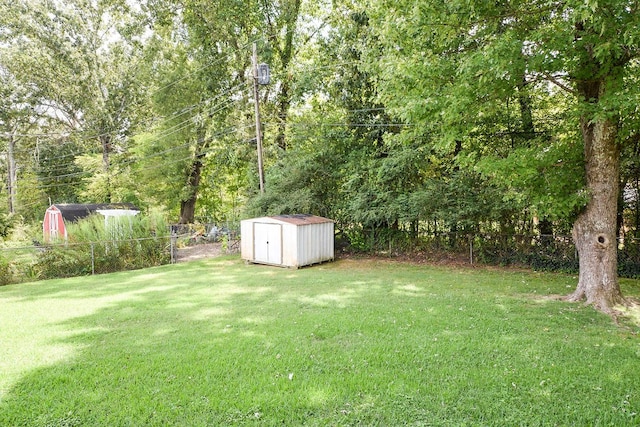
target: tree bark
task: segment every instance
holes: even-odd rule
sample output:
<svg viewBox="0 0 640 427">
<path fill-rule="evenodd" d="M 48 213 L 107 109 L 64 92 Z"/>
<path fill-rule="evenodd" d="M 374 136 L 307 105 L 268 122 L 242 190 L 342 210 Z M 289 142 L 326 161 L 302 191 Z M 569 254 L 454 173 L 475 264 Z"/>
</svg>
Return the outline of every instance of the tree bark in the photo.
<svg viewBox="0 0 640 427">
<path fill-rule="evenodd" d="M 194 222 L 195 218 L 195 212 L 203 166 L 203 162 L 210 139 L 206 139 L 206 128 L 200 127 L 197 131 L 198 138 L 197 139 L 196 152 L 187 173 L 186 192 L 186 196 L 181 201 L 179 224 L 190 224 Z"/>
<path fill-rule="evenodd" d="M 614 119 L 590 120 L 584 116 L 581 120 L 581 129 L 584 141 L 587 187 L 590 199 L 585 209 L 579 215 L 573 226 L 573 236 L 579 256 L 579 281 L 575 292 L 567 297 L 572 301 L 586 300 L 587 303 L 604 312 L 613 312 L 615 306 L 626 303 L 619 286 L 617 272 L 617 241 L 616 237 L 618 186 L 620 162 L 619 148 L 616 140 L 618 125 Z"/>
<path fill-rule="evenodd" d="M 604 106 L 602 101 L 617 93 L 622 82 L 623 68 L 630 58 L 627 54 L 610 52 L 611 56 L 603 60 L 597 56 L 595 47 L 590 41 L 596 30 L 579 20 L 575 25 L 575 47 L 579 58 L 578 66 L 573 75 L 578 96 L 583 108 L 580 119 L 581 132 L 583 136 L 586 183 L 589 200 L 586 207 L 578 216 L 574 224 L 572 232 L 579 258 L 579 281 L 576 289 L 567 299 L 574 301 L 586 300 L 586 303 L 604 312 L 613 313 L 616 305 L 627 304 L 619 286 L 617 271 L 617 210 L 619 190 L 620 166 L 620 145 L 618 141 L 619 118 L 611 107 Z"/>
<path fill-rule="evenodd" d="M 190 224 L 194 222 L 196 205 L 201 174 L 203 164 L 201 159 L 205 155 L 199 155 L 193 160 L 187 180 L 187 197 L 181 201 L 179 224 Z"/>
<path fill-rule="evenodd" d="M 289 109 L 291 101 L 289 76 L 285 76 L 282 82 L 280 92 L 278 95 L 277 109 L 278 113 L 278 123 L 276 139 L 276 143 L 279 148 L 284 151 L 287 151 L 286 130 Z"/>
<path fill-rule="evenodd" d="M 533 119 L 532 104 L 531 96 L 527 93 L 526 88 L 529 84 L 527 81 L 525 76 L 523 74 L 520 85 L 518 83 L 518 101 L 522 123 L 522 135 L 526 143 L 528 143 L 535 138 L 535 127 Z"/>
</svg>

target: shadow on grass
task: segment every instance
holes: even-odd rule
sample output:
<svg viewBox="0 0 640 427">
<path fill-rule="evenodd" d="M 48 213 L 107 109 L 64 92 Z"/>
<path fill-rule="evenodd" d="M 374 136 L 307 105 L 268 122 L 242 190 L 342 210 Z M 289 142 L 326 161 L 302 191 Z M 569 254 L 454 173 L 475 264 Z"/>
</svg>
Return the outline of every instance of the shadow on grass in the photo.
<svg viewBox="0 0 640 427">
<path fill-rule="evenodd" d="M 66 426 L 85 425 L 228 425 L 232 424 L 281 425 L 394 425 L 413 422 L 437 425 L 482 423 L 487 425 L 529 420 L 538 424 L 561 424 L 594 419 L 632 425 L 638 405 L 639 380 L 631 376 L 640 366 L 640 348 L 633 359 L 633 350 L 603 316 L 586 309 L 554 301 L 532 304 L 510 295 L 530 288 L 543 289 L 549 281 L 528 275 L 488 276 L 492 282 L 476 274 L 389 265 L 377 266 L 341 262 L 295 271 L 263 266 L 247 266 L 232 258 L 95 277 L 48 282 L 9 290 L 0 296 L 25 318 L 3 318 L 17 329 L 23 321 L 25 334 L 11 345 L 24 350 L 19 359 L 8 353 L 4 355 L 16 368 L 0 403 L 0 425 Z M 581 332 L 567 343 L 567 331 Z M 548 290 L 555 292 L 565 284 L 561 281 Z M 589 366 L 577 362 L 587 359 Z"/>
<path fill-rule="evenodd" d="M 369 281 L 360 279 L 358 284 L 345 283 L 343 288 L 326 287 L 334 280 L 304 278 L 315 276 L 311 270 L 292 271 L 260 266 L 246 266 L 236 261 L 204 261 L 134 272 L 39 283 L 5 293 L 5 299 L 19 310 L 36 313 L 26 320 L 40 332 L 28 343 L 39 356 L 21 360 L 22 368 L 12 374 L 16 382 L 0 404 L 0 425 L 21 425 L 28 419 L 35 425 L 68 425 L 97 423 L 101 425 L 144 424 L 200 424 L 235 422 L 239 416 L 259 421 L 263 407 L 274 399 L 274 392 L 293 393 L 293 382 L 284 362 L 298 349 L 299 340 L 310 336 L 310 323 L 298 326 L 297 313 L 303 314 L 306 307 L 344 308 L 364 293 Z M 324 404 L 323 393 L 315 389 L 313 401 Z M 310 404 L 309 410 L 320 410 L 321 406 Z"/>
</svg>

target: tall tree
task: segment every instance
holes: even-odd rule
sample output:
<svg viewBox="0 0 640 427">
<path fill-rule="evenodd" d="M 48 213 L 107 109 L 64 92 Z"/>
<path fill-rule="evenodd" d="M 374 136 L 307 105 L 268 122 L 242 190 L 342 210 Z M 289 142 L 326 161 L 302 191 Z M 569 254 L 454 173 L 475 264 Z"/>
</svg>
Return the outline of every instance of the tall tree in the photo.
<svg viewBox="0 0 640 427">
<path fill-rule="evenodd" d="M 559 100 L 556 105 L 566 107 L 568 123 L 573 123 L 582 143 L 585 172 L 584 191 L 587 201 L 574 220 L 573 233 L 580 260 L 580 274 L 576 291 L 568 298 L 585 301 L 604 311 L 611 311 L 615 305 L 624 302 L 617 279 L 616 242 L 616 218 L 621 140 L 617 137 L 620 119 L 632 111 L 638 97 L 638 87 L 624 83 L 633 69 L 632 61 L 638 53 L 639 19 L 636 1 L 558 1 L 549 0 L 500 2 L 430 0 L 418 3 L 403 1 L 387 1 L 371 3 L 384 53 L 376 65 L 380 71 L 382 94 L 400 116 L 419 121 L 440 136 L 440 147 L 451 147 L 460 141 L 463 149 L 459 155 L 460 165 L 473 165 L 476 158 L 498 149 L 509 149 L 508 145 L 498 148 L 506 124 L 499 111 L 511 99 L 516 99 L 524 80 L 542 96 Z M 537 149 L 543 156 L 559 147 L 571 144 L 571 133 L 557 133 Z M 569 165 L 559 150 L 556 154 L 557 170 Z M 495 142 L 478 144 L 481 133 L 493 134 Z M 567 204 L 567 211 L 579 207 L 580 197 L 572 196 L 574 201 Z M 539 112 L 533 120 L 543 120 Z"/>
<path fill-rule="evenodd" d="M 235 102 L 238 111 L 247 105 L 248 72 L 251 61 L 251 43 L 258 41 L 261 48 L 261 60 L 270 62 L 278 77 L 272 86 L 277 93 L 273 97 L 271 89 L 266 92 L 265 99 L 277 118 L 277 128 L 274 138 L 277 146 L 286 149 L 285 133 L 287 117 L 291 101 L 291 76 L 287 73 L 295 55 L 296 38 L 298 19 L 301 12 L 301 0 L 285 0 L 273 2 L 238 0 L 223 2 L 215 1 L 187 0 L 178 5 L 171 1 L 153 0 L 152 4 L 159 22 L 174 28 L 181 39 L 176 40 L 188 55 L 188 60 L 203 67 L 187 78 L 191 81 L 198 80 L 199 88 L 197 92 L 205 99 L 216 101 L 207 108 L 216 107 L 216 114 L 200 114 L 199 129 L 193 143 L 199 147 L 193 151 L 193 157 L 189 163 L 185 164 L 186 180 L 182 193 L 180 222 L 192 222 L 195 216 L 195 207 L 200 193 L 199 186 L 203 174 L 207 174 L 208 163 L 204 152 L 210 152 L 214 146 L 233 130 L 227 130 L 234 125 L 237 136 L 241 140 L 244 126 L 242 114 L 233 113 L 233 108 L 217 108 L 226 102 Z"/>
<path fill-rule="evenodd" d="M 250 31 L 254 10 L 243 8 L 243 1 L 218 4 L 196 0 L 189 0 L 179 4 L 169 1 L 158 0 L 151 2 L 157 31 L 151 47 L 159 52 L 152 59 L 151 69 L 155 70 L 154 78 L 159 84 L 153 95 L 154 111 L 161 117 L 153 125 L 156 137 L 147 138 L 146 147 L 138 147 L 139 154 L 148 153 L 151 147 L 162 147 L 159 153 L 166 152 L 174 159 L 166 169 L 164 180 L 173 193 L 178 195 L 178 201 L 171 197 L 167 198 L 172 210 L 175 201 L 180 223 L 190 223 L 195 222 L 198 202 L 202 195 L 201 182 L 211 164 L 208 157 L 225 137 L 243 126 L 233 126 L 230 122 L 230 113 L 248 97 L 243 92 L 246 88 L 245 72 L 250 64 Z M 149 175 L 157 172 L 146 170 L 143 166 L 144 174 Z M 157 162 L 158 156 L 149 160 Z"/>
<path fill-rule="evenodd" d="M 265 26 L 268 45 L 272 53 L 271 58 L 275 60 L 272 66 L 278 70 L 279 80 L 276 91 L 275 114 L 276 112 L 277 128 L 275 139 L 276 145 L 283 150 L 287 150 L 286 132 L 287 122 L 292 99 L 293 75 L 290 71 L 299 43 L 298 39 L 300 35 L 298 29 L 301 11 L 302 0 L 280 0 L 276 1 L 262 0 L 260 9 Z"/>
<path fill-rule="evenodd" d="M 0 131 L 3 135 L 0 139 L 6 141 L 6 168 L 8 199 L 8 207 L 9 213 L 15 213 L 17 206 L 17 176 L 16 147 L 19 140 L 24 138 L 24 135 L 33 124 L 31 118 L 30 105 L 23 102 L 27 96 L 25 88 L 19 84 L 11 73 L 0 65 Z"/>
<path fill-rule="evenodd" d="M 110 177 L 111 155 L 125 143 L 127 133 L 135 122 L 134 113 L 138 110 L 133 108 L 143 91 L 142 86 L 136 79 L 138 56 L 145 21 L 127 0 L 83 0 L 71 2 L 47 0 L 40 2 L 26 0 L 10 1 L 3 0 L 0 37 L 4 53 L 2 63 L 22 84 L 30 88 L 31 98 L 32 111 L 38 115 L 57 122 L 56 132 L 60 132 L 60 126 L 64 126 L 63 133 L 84 143 L 88 150 L 101 153 L 106 198 L 110 198 Z"/>
</svg>

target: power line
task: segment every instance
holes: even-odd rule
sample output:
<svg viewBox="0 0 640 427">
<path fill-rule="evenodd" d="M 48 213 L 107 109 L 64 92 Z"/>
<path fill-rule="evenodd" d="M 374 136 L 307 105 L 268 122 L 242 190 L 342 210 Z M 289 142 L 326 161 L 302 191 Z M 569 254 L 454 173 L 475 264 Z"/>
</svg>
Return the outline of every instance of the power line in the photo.
<svg viewBox="0 0 640 427">
<path fill-rule="evenodd" d="M 126 167 L 133 164 L 145 162 L 147 160 L 186 148 L 192 144 L 188 143 L 176 147 L 172 147 L 161 152 L 156 153 L 140 158 L 135 158 L 118 164 L 115 166 Z M 162 168 L 167 165 L 176 164 L 193 158 L 193 153 L 187 156 L 162 161 L 143 168 L 136 169 L 136 172 L 152 169 L 157 169 Z M 237 131 L 252 127 L 252 125 L 246 125 L 241 127 L 233 126 L 214 134 L 206 139 L 211 140 L 237 132 Z M 24 190 L 42 190 L 48 188 L 52 188 L 66 186 L 70 185 L 69 181 L 68 182 L 56 183 L 37 185 L 32 185 L 18 188 Z M 47 180 L 53 180 L 65 178 L 77 178 L 86 177 L 96 172 L 91 170 L 86 170 L 81 172 L 51 177 L 47 177 Z M 201 154 L 206 154 L 217 149 L 217 147 L 210 147 L 199 151 L 196 155 Z"/>
<path fill-rule="evenodd" d="M 219 99 L 236 91 L 242 87 L 245 83 L 239 83 L 229 88 L 224 92 L 213 97 L 205 99 L 197 103 L 182 108 L 173 112 L 168 116 L 157 116 L 146 119 L 137 125 L 142 127 L 146 124 L 154 123 L 157 119 L 161 123 L 168 121 L 176 117 L 179 117 L 192 111 L 202 105 Z M 75 131 L 52 133 L 35 133 L 24 134 L 0 133 L 0 136 L 9 137 L 53 137 L 68 138 L 74 135 L 80 135 L 81 137 L 74 142 L 78 142 L 97 139 L 102 137 L 116 134 L 121 132 L 122 128 L 109 131 L 98 134 L 83 135 L 85 131 Z M 22 150 L 26 152 L 27 150 Z"/>
<path fill-rule="evenodd" d="M 205 103 L 210 103 L 234 91 L 242 85 L 238 84 L 224 93 L 217 96 L 192 105 L 184 109 L 179 110 L 159 123 L 167 122 L 170 120 L 185 114 L 191 111 Z M 186 125 L 193 121 L 195 117 L 190 117 L 166 129 L 162 130 L 160 134 L 156 135 L 156 141 L 188 127 Z M 226 99 L 225 101 L 209 107 L 209 111 L 203 111 L 198 115 L 214 115 L 218 112 L 223 110 L 228 106 L 238 101 Z M 70 153 L 64 154 L 60 156 L 48 157 L 45 160 L 50 161 L 72 157 L 76 157 L 79 155 L 87 154 L 87 151 L 78 151 Z M 31 154 L 32 150 L 22 150 L 17 153 L 27 153 Z M 67 169 L 63 166 L 57 168 L 59 170 Z M 135 135 L 130 137 L 131 138 L 135 138 Z M 55 168 L 50 170 L 57 170 Z"/>
<path fill-rule="evenodd" d="M 334 122 L 330 123 L 316 122 L 296 122 L 294 123 L 289 123 L 287 127 L 294 128 L 330 127 L 361 128 L 385 128 L 412 127 L 415 125 L 404 123 L 342 123 Z M 189 118 L 165 130 L 156 136 L 151 142 L 158 142 L 162 139 L 170 136 L 192 126 L 193 118 Z M 72 173 L 50 176 L 46 178 L 52 180 L 56 179 L 71 178 L 82 176 L 88 173 L 84 171 Z M 183 144 L 158 153 L 155 153 L 143 158 L 138 158 L 138 160 L 143 160 L 150 157 L 154 157 L 164 153 L 181 149 L 190 146 L 191 142 Z M 227 103 L 219 107 L 221 109 L 238 101 L 228 101 Z M 264 126 L 277 126 L 279 123 L 265 122 Z M 48 169 L 50 171 L 62 170 L 66 169 L 63 165 L 60 168 Z M 243 128 L 248 128 L 248 125 Z"/>
<path fill-rule="evenodd" d="M 70 130 L 66 132 L 36 133 L 16 134 L 18 133 L 0 133 L 0 137 L 50 138 L 52 137 L 65 138 L 69 138 L 75 135 L 80 135 L 80 139 L 75 142 L 79 142 L 96 139 L 107 136 L 119 134 L 122 130 L 122 128 L 114 129 L 98 134 L 83 134 L 87 131 L 79 130 Z M 241 88 L 246 83 L 238 83 L 227 89 L 221 94 L 216 95 L 215 97 L 203 100 L 198 103 L 185 107 L 172 113 L 167 117 L 152 117 L 143 121 L 138 125 L 143 125 L 146 123 L 152 123 L 156 120 L 161 119 L 161 122 L 167 121 L 174 117 L 178 117 L 191 111 L 199 106 L 212 100 L 216 100 Z M 155 90 L 152 95 L 161 91 L 167 89 L 193 75 L 224 60 L 224 57 L 220 59 L 191 72 L 185 76 L 179 78 Z M 358 62 L 351 61 L 316 67 L 315 70 L 322 69 L 334 69 L 342 66 L 358 64 Z M 276 77 L 285 77 L 289 73 L 284 71 L 279 73 L 274 73 Z M 231 53 L 236 53 L 242 49 L 248 47 L 253 41 L 240 47 Z M 31 151 L 29 150 L 18 150 L 16 153 Z"/>
<path fill-rule="evenodd" d="M 156 137 L 155 141 L 158 141 L 171 135 L 187 128 L 193 124 L 194 117 L 191 117 L 164 131 Z M 78 172 L 64 174 L 47 177 L 47 180 L 56 180 L 82 177 L 93 173 L 93 171 L 82 171 Z M 206 114 L 212 116 L 238 101 L 239 100 L 225 100 L 225 102 L 211 107 L 209 111 L 203 112 Z M 34 188 L 44 188 L 68 185 L 70 183 L 59 183 L 42 186 L 37 186 Z M 165 151 L 174 151 L 192 145 L 188 142 L 180 146 L 172 148 Z M 155 153 L 146 157 L 155 157 L 162 153 Z M 224 135 L 219 133 L 213 135 L 212 138 L 214 138 Z M 65 169 L 64 167 L 53 169 L 55 171 Z M 125 165 L 134 161 L 134 160 L 126 162 Z M 135 160 L 145 160 L 139 158 Z"/>
<path fill-rule="evenodd" d="M 188 73 L 181 77 L 174 80 L 150 93 L 149 98 L 162 91 L 170 88 L 180 82 L 183 81 L 208 68 L 218 64 L 226 60 L 231 56 L 250 46 L 255 42 L 263 39 L 264 38 L 259 38 L 246 43 L 229 52 L 226 57 L 221 57 Z M 0 137 L 8 138 L 12 136 L 19 137 L 69 137 L 73 134 L 81 134 L 85 132 L 81 130 L 70 130 L 67 132 L 43 133 L 29 134 L 13 134 L 5 132 L 0 134 Z M 80 140 L 96 139 L 101 137 L 115 134 L 121 132 L 121 129 L 113 129 L 100 134 L 84 135 Z M 224 93 L 228 93 L 240 87 L 242 83 L 233 86 Z M 132 104 L 132 106 L 139 106 L 140 102 Z"/>
<path fill-rule="evenodd" d="M 175 125 L 168 129 L 164 130 L 159 134 L 155 136 L 155 139 L 151 142 L 156 142 L 168 137 L 172 135 L 188 128 L 193 124 L 193 118 L 189 118 Z M 79 172 L 75 172 L 77 173 L 72 173 L 55 176 L 51 178 L 65 178 L 77 176 L 83 173 Z M 63 165 L 56 168 L 47 168 L 47 172 L 53 172 L 68 169 Z M 85 155 L 90 153 L 85 152 L 72 154 L 74 158 L 80 155 Z M 69 157 L 69 155 L 64 155 L 59 157 L 61 158 Z M 191 143 L 187 143 L 183 145 L 188 145 Z M 51 160 L 50 158 L 46 160 Z"/>
<path fill-rule="evenodd" d="M 333 123 L 311 122 L 298 122 L 294 123 L 288 123 L 287 126 L 290 127 L 334 127 L 414 127 L 419 125 L 407 123 Z M 268 122 L 264 124 L 276 126 L 280 123 L 274 122 Z"/>
</svg>

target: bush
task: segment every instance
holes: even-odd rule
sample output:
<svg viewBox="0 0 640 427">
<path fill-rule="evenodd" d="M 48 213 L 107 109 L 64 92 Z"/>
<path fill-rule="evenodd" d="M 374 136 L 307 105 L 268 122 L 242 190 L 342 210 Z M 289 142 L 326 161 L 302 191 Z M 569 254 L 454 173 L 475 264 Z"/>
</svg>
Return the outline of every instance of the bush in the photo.
<svg viewBox="0 0 640 427">
<path fill-rule="evenodd" d="M 7 285 L 16 282 L 16 278 L 14 272 L 14 268 L 11 262 L 4 257 L 0 257 L 0 285 Z"/>
<path fill-rule="evenodd" d="M 2 213 L 0 216 L 0 235 L 3 239 L 8 237 L 11 233 L 16 223 L 16 219 L 14 215 L 6 213 Z"/>
<path fill-rule="evenodd" d="M 156 266 L 170 262 L 168 227 L 163 218 L 156 214 L 139 217 L 126 217 L 105 225 L 104 217 L 95 214 L 68 227 L 69 243 L 48 246 L 40 255 L 34 269 L 41 278 L 53 278 L 105 273 Z"/>
<path fill-rule="evenodd" d="M 44 279 L 72 277 L 91 274 L 91 253 L 79 247 L 52 246 L 41 252 L 35 265 L 35 270 L 37 271 L 40 278 Z"/>
</svg>

